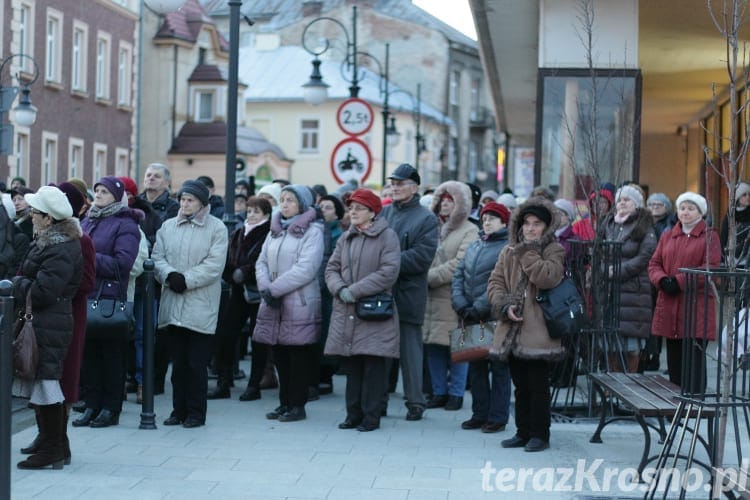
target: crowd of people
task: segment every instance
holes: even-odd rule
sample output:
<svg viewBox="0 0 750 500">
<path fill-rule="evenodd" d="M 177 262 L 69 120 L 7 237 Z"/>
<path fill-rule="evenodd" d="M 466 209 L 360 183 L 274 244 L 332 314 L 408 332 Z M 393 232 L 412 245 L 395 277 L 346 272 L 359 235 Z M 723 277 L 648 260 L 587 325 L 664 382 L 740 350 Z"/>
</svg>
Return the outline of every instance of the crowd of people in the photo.
<svg viewBox="0 0 750 500">
<path fill-rule="evenodd" d="M 584 203 L 556 198 L 549 189 L 539 188 L 523 201 L 510 193 L 482 192 L 472 184 L 449 180 L 420 194 L 421 176 L 411 165 L 402 164 L 389 175 L 389 185 L 380 193 L 347 184 L 331 194 L 321 185 L 310 187 L 277 180 L 252 193 L 246 181 L 237 182 L 234 221 L 222 221 L 224 206 L 209 176 L 186 181 L 173 194 L 168 166 L 154 162 L 146 169 L 140 194 L 133 178 L 104 176 L 89 188 L 81 178 L 30 190 L 20 178 L 2 198 L 0 272 L 14 283 L 17 308 L 31 300 L 41 359 L 35 381 L 15 381 L 14 392 L 30 399 L 40 432 L 22 452 L 30 455 L 19 468 L 60 468 L 72 458 L 66 431 L 71 408 L 82 412 L 72 426 L 98 428 L 118 425 L 127 386 L 135 390 L 137 403 L 142 401 L 144 308 L 153 308 L 156 328 L 155 395 L 163 394 L 168 365 L 171 361 L 172 411 L 163 424 L 195 428 L 206 424 L 209 400 L 231 397 L 240 359 L 250 352 L 251 371 L 240 401 L 261 400 L 263 389 L 278 386 L 278 406 L 265 417 L 282 422 L 299 422 L 307 417 L 307 403 L 333 391 L 333 373 L 346 375 L 344 414 L 339 429 L 378 430 L 400 372 L 408 422 L 422 419 L 426 409 L 459 410 L 468 385 L 472 396 L 471 418 L 460 423 L 462 429 L 492 433 L 504 431 L 510 418 L 511 382 L 515 392 L 515 435 L 500 444 L 533 452 L 549 448 L 551 417 L 550 398 L 551 368 L 566 358 L 566 346 L 548 331 L 536 294 L 559 284 L 571 263 L 571 241 L 597 239 L 621 242 L 620 262 L 610 263 L 606 278 L 621 282 L 619 342 L 604 362 L 610 370 L 633 371 L 658 368 L 661 339 L 666 337 L 667 369 L 671 381 L 698 391 L 706 380 L 681 380 L 685 278 L 680 268 L 720 264 L 726 243 L 725 218 L 720 235 L 706 223 L 707 201 L 693 191 L 680 194 L 674 206 L 663 192 L 647 197 L 638 184 L 601 184 Z M 86 335 L 86 302 L 94 297 L 133 301 L 133 339 Z M 452 362 L 450 333 L 460 325 L 496 324 L 490 358 L 469 362 Z M 735 260 L 745 259 L 745 210 L 750 204 L 750 185 L 743 183 L 737 189 L 736 209 L 740 220 Z M 154 260 L 157 295 L 153 303 L 144 303 L 142 270 L 146 258 Z M 363 310 L 371 297 L 385 312 L 375 319 Z M 690 346 L 705 364 L 705 344 Z M 713 317 L 713 305 L 709 300 L 698 314 Z M 217 385 L 208 387 L 213 372 Z"/>
</svg>

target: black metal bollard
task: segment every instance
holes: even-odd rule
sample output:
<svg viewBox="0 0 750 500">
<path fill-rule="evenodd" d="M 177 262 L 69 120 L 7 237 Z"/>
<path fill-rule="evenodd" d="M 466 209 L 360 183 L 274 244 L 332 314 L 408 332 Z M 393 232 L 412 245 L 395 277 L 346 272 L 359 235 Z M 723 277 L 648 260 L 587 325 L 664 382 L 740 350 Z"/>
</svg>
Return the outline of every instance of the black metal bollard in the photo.
<svg viewBox="0 0 750 500">
<path fill-rule="evenodd" d="M 148 258 L 143 265 L 143 273 L 145 285 L 143 297 L 143 370 L 143 391 L 140 429 L 156 429 L 154 406 L 154 350 L 155 338 L 154 315 L 155 286 L 154 275 L 154 261 Z"/>
<path fill-rule="evenodd" d="M 13 284 L 7 280 L 1 280 L 0 285 L 0 498 L 11 498 L 10 474 L 11 440 L 12 428 L 11 421 L 11 413 L 12 397 L 11 392 L 13 369 L 13 359 L 12 352 L 14 313 Z"/>
</svg>

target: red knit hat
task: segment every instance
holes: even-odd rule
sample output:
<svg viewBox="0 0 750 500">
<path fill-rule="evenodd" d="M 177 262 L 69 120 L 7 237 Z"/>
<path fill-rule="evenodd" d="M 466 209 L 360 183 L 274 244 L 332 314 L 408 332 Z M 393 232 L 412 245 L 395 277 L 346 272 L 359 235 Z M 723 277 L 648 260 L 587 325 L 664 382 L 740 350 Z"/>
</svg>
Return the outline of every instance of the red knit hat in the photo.
<svg viewBox="0 0 750 500">
<path fill-rule="evenodd" d="M 133 196 L 138 196 L 138 189 L 137 185 L 134 180 L 128 177 L 118 177 L 123 184 L 127 193 Z"/>
<path fill-rule="evenodd" d="M 378 196 L 368 189 L 360 188 L 353 192 L 346 202 L 348 207 L 352 202 L 356 202 L 367 207 L 377 215 L 382 210 L 382 202 Z"/>
<path fill-rule="evenodd" d="M 612 192 L 607 189 L 602 188 L 598 192 L 599 196 L 607 200 L 609 204 L 610 208 L 614 205 L 614 197 Z M 593 203 L 597 195 L 597 191 L 592 191 L 589 196 L 589 203 Z"/>
<path fill-rule="evenodd" d="M 501 219 L 503 223 L 507 225 L 509 221 L 510 217 L 510 212 L 507 207 L 499 203 L 493 202 L 487 202 L 483 207 L 480 213 L 480 219 L 485 213 L 489 213 L 493 214 L 497 216 Z"/>
</svg>

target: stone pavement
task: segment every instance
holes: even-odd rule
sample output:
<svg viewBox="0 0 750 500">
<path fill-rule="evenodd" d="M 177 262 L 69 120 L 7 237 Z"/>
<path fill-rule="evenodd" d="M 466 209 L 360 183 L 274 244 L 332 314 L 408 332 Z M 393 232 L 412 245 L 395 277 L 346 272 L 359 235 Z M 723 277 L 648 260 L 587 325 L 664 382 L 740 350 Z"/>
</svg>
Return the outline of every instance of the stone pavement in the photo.
<svg viewBox="0 0 750 500">
<path fill-rule="evenodd" d="M 393 394 L 380 430 L 368 433 L 338 429 L 336 425 L 344 419 L 344 378 L 336 376 L 334 394 L 307 404 L 308 419 L 290 424 L 266 420 L 263 415 L 277 406 L 277 390 L 264 391 L 261 401 L 239 402 L 245 379 L 233 391 L 233 399 L 210 401 L 206 426 L 199 428 L 165 427 L 161 423 L 172 408 L 169 394 L 156 397 L 157 430 L 139 430 L 140 410 L 130 393 L 118 426 L 101 429 L 69 427 L 73 463 L 58 471 L 12 471 L 12 499 L 270 499 L 297 498 L 354 499 L 470 499 L 513 498 L 523 494 L 525 498 L 634 498 L 644 496 L 638 485 L 617 474 L 638 464 L 642 447 L 642 430 L 634 423 L 614 423 L 603 432 L 603 444 L 588 443 L 596 425 L 593 420 L 553 424 L 550 450 L 528 454 L 521 449 L 503 450 L 498 442 L 514 434 L 512 421 L 504 433 L 488 434 L 460 429 L 460 422 L 470 417 L 470 396 L 467 392 L 463 411 L 427 410 L 423 421 L 407 423 L 401 393 Z M 12 464 L 22 459 L 18 449 L 32 440 L 37 430 L 33 426 L 13 435 Z M 590 472 L 563 481 L 566 469 L 578 467 Z M 605 468 L 612 468 L 615 475 L 609 486 L 604 484 Z M 707 498 L 705 491 L 690 498 Z M 241 364 L 247 373 L 247 361 Z M 526 471 L 529 477 L 518 479 Z"/>
</svg>

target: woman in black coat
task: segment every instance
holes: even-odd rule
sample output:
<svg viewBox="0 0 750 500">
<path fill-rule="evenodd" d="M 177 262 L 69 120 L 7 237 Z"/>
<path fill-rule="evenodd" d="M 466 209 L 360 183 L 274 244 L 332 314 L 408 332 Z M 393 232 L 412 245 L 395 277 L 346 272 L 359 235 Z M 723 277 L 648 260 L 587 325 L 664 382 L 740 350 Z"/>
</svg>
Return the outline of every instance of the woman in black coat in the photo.
<svg viewBox="0 0 750 500">
<path fill-rule="evenodd" d="M 35 380 L 31 382 L 16 380 L 16 393 L 29 398 L 35 410 L 39 430 L 40 440 L 36 452 L 17 464 L 20 469 L 62 468 L 64 460 L 63 426 L 65 421 L 64 396 L 59 382 L 62 375 L 63 365 L 73 333 L 72 300 L 79 286 L 82 272 L 81 231 L 78 221 L 72 217 L 72 209 L 65 194 L 56 187 L 44 186 L 35 194 L 26 194 L 25 199 L 32 208 L 32 219 L 36 236 L 21 266 L 19 275 L 14 278 L 15 289 L 14 293 L 17 309 L 24 310 L 27 294 L 32 303 L 33 323 L 38 346 L 39 360 Z"/>
<path fill-rule="evenodd" d="M 251 322 L 250 331 L 254 329 L 261 297 L 257 294 L 257 301 L 248 302 L 245 297 L 245 286 L 257 289 L 255 274 L 255 264 L 260 254 L 263 243 L 270 230 L 271 205 L 267 200 L 253 196 L 247 200 L 246 219 L 241 227 L 234 231 L 230 239 L 223 276 L 224 280 L 232 285 L 229 303 L 217 329 L 217 387 L 208 393 L 207 399 L 216 399 L 229 398 L 238 350 L 238 342 L 242 328 L 249 318 Z M 263 375 L 267 357 L 268 345 L 253 342 L 251 372 L 247 388 L 240 397 L 241 402 L 260 399 L 260 381 Z M 243 353 L 247 346 L 239 346 Z"/>
</svg>

